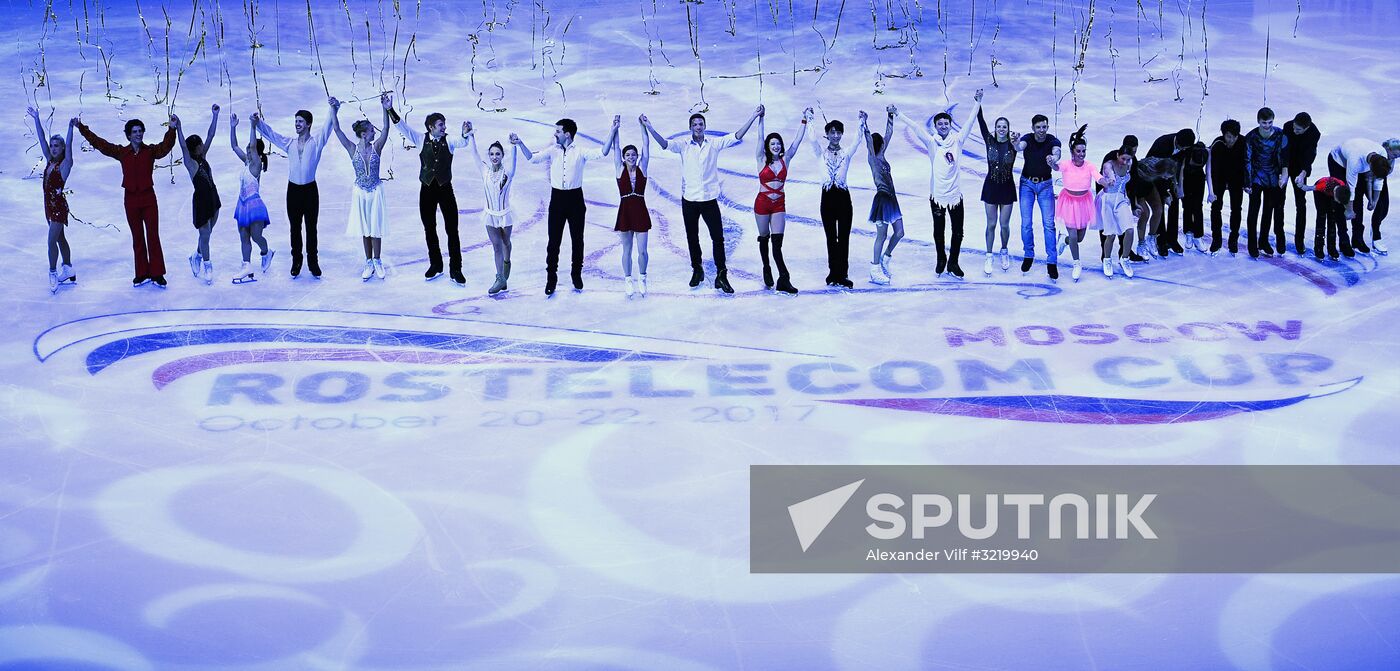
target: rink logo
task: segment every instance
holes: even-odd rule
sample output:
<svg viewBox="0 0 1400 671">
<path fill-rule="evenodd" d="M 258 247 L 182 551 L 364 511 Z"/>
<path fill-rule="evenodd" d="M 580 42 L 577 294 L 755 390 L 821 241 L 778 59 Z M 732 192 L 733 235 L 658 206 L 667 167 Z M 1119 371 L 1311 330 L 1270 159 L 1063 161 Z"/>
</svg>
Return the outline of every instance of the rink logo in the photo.
<svg viewBox="0 0 1400 671">
<path fill-rule="evenodd" d="M 123 314 L 81 320 L 50 329 L 36 339 L 35 352 L 42 362 L 59 351 L 82 344 L 85 369 L 93 376 L 133 360 L 153 358 L 150 382 L 159 391 L 194 375 L 209 381 L 204 403 L 211 407 L 305 404 L 430 403 L 464 397 L 483 407 L 509 401 L 665 403 L 669 401 L 773 398 L 773 402 L 813 402 L 909 413 L 1063 424 L 1154 424 L 1196 422 L 1283 408 L 1354 387 L 1362 378 L 1340 379 L 1332 373 L 1334 360 L 1311 352 L 1198 352 L 1159 343 L 1168 350 L 1091 358 L 969 356 L 968 346 L 1001 348 L 1016 340 L 1037 344 L 1103 344 L 1119 337 L 1092 325 L 969 330 L 944 329 L 948 345 L 961 355 L 932 360 L 906 359 L 861 366 L 814 354 L 782 351 L 776 361 L 755 362 L 753 350 L 740 346 L 647 339 L 624 335 L 547 330 L 553 340 L 541 339 L 540 328 L 436 318 L 371 315 L 379 326 L 366 327 L 366 315 L 342 311 L 252 310 L 198 311 L 204 323 L 188 323 L 180 311 Z M 1301 321 L 1153 326 L 1133 323 L 1119 330 L 1128 341 L 1166 343 L 1168 330 L 1187 340 L 1219 339 L 1232 329 L 1241 345 L 1296 341 L 1304 329 Z M 373 369 L 386 363 L 395 370 L 379 373 Z"/>
</svg>

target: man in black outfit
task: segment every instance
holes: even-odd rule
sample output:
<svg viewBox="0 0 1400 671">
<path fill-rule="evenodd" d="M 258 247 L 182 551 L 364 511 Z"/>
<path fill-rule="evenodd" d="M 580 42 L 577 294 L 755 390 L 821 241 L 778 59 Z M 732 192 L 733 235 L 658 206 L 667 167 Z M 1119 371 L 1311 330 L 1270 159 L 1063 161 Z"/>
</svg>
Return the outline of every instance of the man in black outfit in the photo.
<svg viewBox="0 0 1400 671">
<path fill-rule="evenodd" d="M 456 150 L 465 146 L 469 123 L 463 122 L 461 138 L 448 138 L 444 115 L 434 112 L 425 118 L 426 136 L 412 129 L 392 107 L 392 96 L 387 96 L 383 102 L 396 126 L 408 140 L 420 147 L 420 182 L 419 209 L 425 235 L 429 265 L 425 275 L 425 281 L 437 280 L 443 273 L 442 253 L 437 232 L 436 216 L 438 209 L 442 212 L 448 245 L 450 278 L 459 286 L 465 286 L 459 231 L 458 206 L 452 184 L 452 161 Z"/>
<path fill-rule="evenodd" d="M 1221 135 L 1214 140 L 1209 148 L 1209 160 L 1207 164 L 1207 185 L 1209 189 L 1207 199 L 1211 206 L 1212 241 L 1209 254 L 1216 255 L 1223 245 L 1222 228 L 1222 212 L 1225 194 L 1230 195 L 1231 203 L 1229 250 L 1230 255 L 1237 254 L 1242 211 L 1243 189 L 1248 184 L 1245 147 L 1241 135 L 1242 128 L 1238 120 L 1228 119 L 1220 125 Z"/>
<path fill-rule="evenodd" d="M 1306 227 L 1306 194 L 1295 180 L 1302 175 L 1305 183 L 1312 173 L 1312 166 L 1315 160 L 1320 137 L 1320 133 L 1307 112 L 1300 112 L 1293 119 L 1284 124 L 1283 131 L 1288 140 L 1288 162 L 1287 171 L 1295 199 L 1296 215 L 1294 242 L 1296 252 L 1300 257 L 1306 253 L 1305 233 Z"/>
<path fill-rule="evenodd" d="M 1158 180 L 1156 184 L 1166 209 L 1166 224 L 1165 231 L 1153 231 L 1156 235 L 1157 250 L 1159 257 L 1166 257 L 1169 252 L 1184 253 L 1184 249 L 1178 241 L 1180 208 L 1178 203 L 1184 194 L 1174 192 L 1170 181 Z M 1185 164 L 1185 152 L 1195 144 L 1196 138 L 1193 130 L 1184 128 L 1175 133 L 1162 135 L 1153 142 L 1147 153 L 1147 158 L 1166 158 L 1175 160 L 1180 166 Z"/>
</svg>

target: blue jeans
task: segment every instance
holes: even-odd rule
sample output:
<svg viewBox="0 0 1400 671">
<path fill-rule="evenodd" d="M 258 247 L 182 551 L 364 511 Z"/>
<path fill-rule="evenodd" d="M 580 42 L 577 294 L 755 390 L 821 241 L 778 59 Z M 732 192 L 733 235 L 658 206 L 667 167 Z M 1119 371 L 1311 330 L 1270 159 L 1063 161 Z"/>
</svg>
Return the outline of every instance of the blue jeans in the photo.
<svg viewBox="0 0 1400 671">
<path fill-rule="evenodd" d="M 1024 257 L 1032 260 L 1035 256 L 1035 250 L 1032 223 L 1035 202 L 1039 204 L 1044 232 L 1043 238 L 1047 254 L 1047 263 L 1053 265 L 1057 263 L 1057 244 L 1055 234 L 1053 180 L 1047 180 L 1037 183 L 1033 183 L 1023 178 L 1019 183 L 1019 199 L 1022 222 L 1021 230 Z"/>
</svg>

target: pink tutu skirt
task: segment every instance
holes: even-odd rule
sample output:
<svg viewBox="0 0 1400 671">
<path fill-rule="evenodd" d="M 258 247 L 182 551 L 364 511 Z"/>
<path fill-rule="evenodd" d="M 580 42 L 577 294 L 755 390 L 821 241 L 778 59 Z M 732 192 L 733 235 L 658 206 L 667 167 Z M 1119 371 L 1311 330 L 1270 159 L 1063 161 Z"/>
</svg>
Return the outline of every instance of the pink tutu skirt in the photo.
<svg viewBox="0 0 1400 671">
<path fill-rule="evenodd" d="M 1074 195 L 1063 189 L 1056 198 L 1055 211 L 1055 219 L 1069 229 L 1078 230 L 1086 229 L 1096 218 L 1094 195 L 1091 191 L 1081 195 Z"/>
</svg>

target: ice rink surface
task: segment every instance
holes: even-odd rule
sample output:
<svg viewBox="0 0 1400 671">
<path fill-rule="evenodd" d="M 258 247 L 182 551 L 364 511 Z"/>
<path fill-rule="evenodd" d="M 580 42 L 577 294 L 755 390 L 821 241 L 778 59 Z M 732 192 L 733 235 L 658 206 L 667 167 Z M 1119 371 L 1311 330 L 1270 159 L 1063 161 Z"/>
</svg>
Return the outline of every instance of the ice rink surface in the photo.
<svg viewBox="0 0 1400 671">
<path fill-rule="evenodd" d="M 645 112 L 665 136 L 680 136 L 691 111 L 705 110 L 712 130 L 733 131 L 761 101 L 769 126 L 791 141 L 803 106 L 855 129 L 857 112 L 893 104 L 922 121 L 947 108 L 961 124 L 979 87 L 990 119 L 1004 114 L 1020 132 L 1039 111 L 1062 139 L 1087 122 L 1091 161 L 1134 132 L 1144 143 L 1187 126 L 1209 143 L 1227 115 L 1248 127 L 1265 102 L 1284 120 L 1306 109 L 1323 133 L 1315 177 L 1339 140 L 1399 136 L 1392 37 L 1400 20 L 1392 3 L 1068 2 L 778 3 L 313 3 L 252 3 L 51 3 L 12 3 L 0 48 L 21 74 L 3 84 L 14 122 L 0 159 L 9 211 L 0 386 L 0 669 L 866 669 L 1193 668 L 1372 669 L 1400 667 L 1400 580 L 1388 575 L 760 575 L 748 573 L 748 466 L 755 464 L 1394 464 L 1400 362 L 1395 255 L 1342 260 L 1187 255 L 1139 266 L 1136 278 L 1104 278 L 1091 241 L 1082 280 L 1020 272 L 1019 210 L 1012 218 L 1011 269 L 983 275 L 982 142 L 969 140 L 962 183 L 968 209 L 962 280 L 934 274 L 927 158 L 902 128 L 889 152 L 908 227 L 887 288 L 869 284 L 871 176 L 861 153 L 849 170 L 857 221 L 851 245 L 852 292 L 826 288 L 818 164 L 806 146 L 791 165 L 787 255 L 798 297 L 762 290 L 753 216 L 756 130 L 722 156 L 722 209 L 735 295 L 689 288 L 677 161 L 652 147 L 649 295 L 623 295 L 612 159 L 587 166 L 586 289 L 543 296 L 548 176 L 543 166 L 519 165 L 511 289 L 491 298 L 492 252 L 480 223 L 481 180 L 460 155 L 456 174 L 468 286 L 422 282 L 426 262 L 416 194 L 417 155 L 395 131 L 384 156 L 392 228 L 385 240 L 386 281 L 360 282 L 360 241 L 343 233 L 353 171 L 333 138 L 319 167 L 322 280 L 287 277 L 286 158 L 275 153 L 264 181 L 275 269 L 252 285 L 229 284 L 239 251 L 232 215 L 238 165 L 222 128 L 209 158 L 226 205 L 212 242 L 217 281 L 206 288 L 183 271 L 194 244 L 187 173 L 165 158 L 155 171 L 170 288 L 133 288 L 118 165 L 82 144 L 69 183 L 77 286 L 47 288 L 39 153 L 19 100 L 39 105 L 47 128 L 76 114 L 108 139 L 139 116 L 157 141 L 172 101 L 188 129 L 203 133 L 213 102 L 245 119 L 258 107 L 286 135 L 299 107 L 324 117 L 326 91 L 347 101 L 340 118 L 379 120 L 378 93 L 392 89 L 415 127 L 430 110 L 474 122 L 483 144 L 516 131 L 538 150 L 558 117 L 576 118 L 584 146 L 597 146 L 620 113 L 623 145 L 641 141 L 635 115 Z"/>
</svg>

